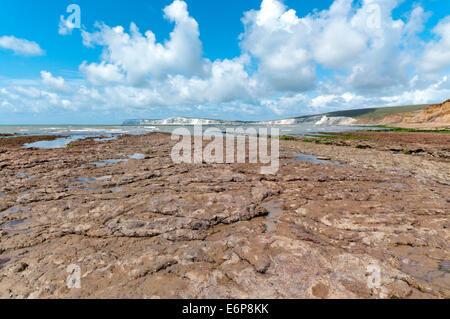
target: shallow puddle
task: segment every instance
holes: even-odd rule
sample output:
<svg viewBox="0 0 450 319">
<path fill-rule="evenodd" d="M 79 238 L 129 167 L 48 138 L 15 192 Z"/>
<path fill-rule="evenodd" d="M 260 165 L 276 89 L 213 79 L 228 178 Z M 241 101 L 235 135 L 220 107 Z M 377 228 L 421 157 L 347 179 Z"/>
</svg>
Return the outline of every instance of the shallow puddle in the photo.
<svg viewBox="0 0 450 319">
<path fill-rule="evenodd" d="M 7 263 L 12 259 L 9 258 L 0 258 L 0 269 Z"/>
<path fill-rule="evenodd" d="M 141 160 L 145 159 L 146 156 L 144 154 L 136 153 L 134 154 L 126 156 L 129 158 L 125 159 L 108 159 L 101 161 L 87 163 L 90 165 L 94 165 L 97 167 L 102 167 L 114 165 L 122 162 L 126 162 L 130 159 Z M 123 156 L 123 154 L 116 154 L 119 156 Z"/>
<path fill-rule="evenodd" d="M 1 212 L 0 215 L 1 216 L 8 214 L 13 214 L 21 212 L 24 213 L 29 213 L 31 209 L 31 207 L 27 206 L 23 207 L 19 206 L 15 206 L 11 207 L 6 210 Z"/>
<path fill-rule="evenodd" d="M 14 220 L 9 222 L 4 225 L 0 226 L 1 229 L 8 229 L 17 227 L 25 223 L 27 223 L 31 222 L 31 219 L 17 219 L 19 220 Z"/>
<path fill-rule="evenodd" d="M 264 203 L 261 206 L 265 208 L 269 213 L 266 217 L 266 223 L 265 221 L 266 230 L 269 232 L 276 230 L 278 222 L 279 223 L 280 223 L 280 219 L 283 214 L 282 203 L 277 201 L 272 201 Z"/>
<path fill-rule="evenodd" d="M 110 175 L 108 176 L 103 176 L 95 179 L 98 181 L 102 181 L 111 179 L 113 177 Z"/>
<path fill-rule="evenodd" d="M 296 159 L 297 161 L 308 162 L 316 164 L 326 164 L 335 166 L 339 166 L 344 167 L 345 165 L 341 163 L 336 161 L 322 160 L 315 156 L 307 154 L 303 154 L 301 153 L 296 155 Z"/>
<path fill-rule="evenodd" d="M 450 261 L 438 261 L 433 258 L 429 258 L 426 254 L 426 249 L 417 247 L 411 248 L 398 247 L 393 250 L 400 257 L 401 263 L 400 270 L 405 273 L 413 277 L 427 282 L 442 288 L 450 287 Z"/>
<path fill-rule="evenodd" d="M 450 273 L 450 261 L 441 261 L 439 264 L 439 270 L 447 273 Z"/>
<path fill-rule="evenodd" d="M 82 177 L 78 178 L 77 180 L 72 180 L 71 182 L 75 183 L 75 182 L 88 183 L 94 182 L 97 179 L 93 178 L 80 178 Z"/>
<path fill-rule="evenodd" d="M 109 159 L 105 160 L 96 162 L 91 162 L 87 164 L 93 165 L 97 167 L 101 167 L 113 165 L 123 162 L 127 162 L 129 160 L 127 159 Z"/>
<path fill-rule="evenodd" d="M 111 179 L 114 176 L 109 175 L 108 176 L 104 176 L 96 178 L 82 178 L 82 177 L 75 179 L 70 180 L 70 183 L 77 183 L 79 182 L 83 184 L 88 184 L 93 183 L 97 181 L 103 181 Z M 71 185 L 67 188 L 72 189 L 79 189 L 84 187 L 85 190 L 92 191 L 98 190 L 100 188 L 90 187 L 86 187 L 86 185 L 81 186 L 77 186 Z M 67 184 L 67 182 L 64 183 Z"/>
<path fill-rule="evenodd" d="M 7 235 L 26 234 L 30 234 L 34 232 L 34 230 L 32 229 L 25 229 L 23 230 L 10 230 L 6 231 Z"/>
<path fill-rule="evenodd" d="M 29 234 L 33 232 L 34 230 L 30 228 L 26 229 L 16 229 L 16 228 L 25 224 L 28 223 L 32 222 L 32 219 L 20 219 L 16 220 L 13 220 L 5 224 L 0 226 L 1 231 L 5 231 L 8 236 L 20 234 Z"/>
<path fill-rule="evenodd" d="M 145 155 L 144 154 L 136 153 L 132 155 L 129 155 L 127 156 L 131 159 L 141 160 L 145 159 Z"/>
<path fill-rule="evenodd" d="M 91 182 L 100 181 L 104 181 L 112 178 L 112 176 L 108 175 L 110 176 L 104 176 L 96 178 L 90 177 L 92 178 L 86 178 L 80 177 L 76 179 L 72 179 L 71 178 L 70 183 L 75 183 L 80 182 L 84 184 L 93 183 Z M 69 186 L 69 188 L 72 187 L 74 186 Z M 64 183 L 67 184 L 67 182 Z"/>
<path fill-rule="evenodd" d="M 32 143 L 24 144 L 23 148 L 32 148 L 45 149 L 64 148 L 70 143 L 80 139 L 84 137 L 81 136 L 70 136 L 72 137 L 60 138 L 50 141 L 40 141 Z"/>
<path fill-rule="evenodd" d="M 5 197 L 5 194 L 0 193 L 0 198 L 3 197 Z"/>
<path fill-rule="evenodd" d="M 25 178 L 32 179 L 36 177 L 32 176 L 29 176 L 21 172 L 20 172 L 16 174 L 18 175 L 17 176 L 24 178 L 27 177 Z"/>
<path fill-rule="evenodd" d="M 398 188 L 405 189 L 406 187 L 407 186 L 401 183 L 394 183 L 384 182 L 382 183 L 378 183 L 377 186 L 392 186 Z"/>
<path fill-rule="evenodd" d="M 94 140 L 95 142 L 110 141 L 117 140 L 117 136 L 113 136 L 111 137 L 107 137 L 95 138 Z"/>
</svg>

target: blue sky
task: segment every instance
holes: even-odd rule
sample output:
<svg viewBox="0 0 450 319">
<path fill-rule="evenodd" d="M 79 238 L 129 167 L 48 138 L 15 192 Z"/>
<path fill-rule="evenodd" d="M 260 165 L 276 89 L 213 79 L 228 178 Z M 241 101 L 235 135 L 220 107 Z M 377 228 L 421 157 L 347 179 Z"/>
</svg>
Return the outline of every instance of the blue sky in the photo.
<svg viewBox="0 0 450 319">
<path fill-rule="evenodd" d="M 81 30 L 62 24 L 69 15 L 65 9 L 71 2 L 47 0 L 3 0 L 0 12 L 0 124 L 116 124 L 128 118 L 161 118 L 180 116 L 232 119 L 262 120 L 325 112 L 332 110 L 388 105 L 437 102 L 450 97 L 450 84 L 448 78 L 450 63 L 450 2 L 445 0 L 400 1 L 394 0 L 323 0 L 319 1 L 285 0 L 208 1 L 202 0 L 185 0 L 74 1 L 81 9 Z M 132 22 L 140 29 L 138 33 L 129 30 Z M 155 42 L 144 35 L 149 30 L 154 34 Z"/>
<path fill-rule="evenodd" d="M 61 14 L 67 15 L 65 11 L 68 5 L 72 3 L 78 4 L 82 10 L 82 23 L 90 31 L 96 21 L 112 26 L 120 25 L 127 26 L 133 21 L 143 30 L 152 30 L 161 39 L 166 39 L 173 28 L 171 24 L 163 18 L 163 8 L 171 3 L 171 0 L 131 0 L 127 1 L 119 0 L 99 0 L 91 1 L 80 0 L 71 2 L 50 0 L 37 1 L 31 0 L 3 0 L 0 15 L 0 29 L 3 35 L 14 35 L 19 38 L 31 39 L 44 47 L 48 55 L 31 60 L 18 57 L 11 66 L 11 58 L 15 57 L 3 51 L 0 63 L 2 75 L 11 76 L 17 76 L 19 72 L 27 76 L 32 76 L 41 71 L 43 62 L 51 72 L 58 72 L 65 68 L 69 70 L 77 70 L 80 63 L 84 60 L 97 60 L 101 50 L 92 50 L 82 46 L 80 33 L 76 32 L 70 37 L 61 37 L 58 33 L 58 25 Z M 200 37 L 203 43 L 205 56 L 213 60 L 227 58 L 232 58 L 240 54 L 238 41 L 238 37 L 244 30 L 241 20 L 243 12 L 258 8 L 261 0 L 231 1 L 216 1 L 192 0 L 188 1 L 189 11 L 200 25 Z M 317 8 L 322 9 L 327 8 L 333 1 L 291 1 L 284 2 L 301 11 L 309 12 Z"/>
</svg>

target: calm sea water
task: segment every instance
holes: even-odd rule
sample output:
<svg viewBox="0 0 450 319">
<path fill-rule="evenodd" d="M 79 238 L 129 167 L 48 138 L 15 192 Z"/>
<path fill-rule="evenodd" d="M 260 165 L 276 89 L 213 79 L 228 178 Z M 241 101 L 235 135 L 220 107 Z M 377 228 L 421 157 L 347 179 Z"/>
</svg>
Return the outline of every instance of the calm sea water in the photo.
<svg viewBox="0 0 450 319">
<path fill-rule="evenodd" d="M 0 137 L 2 134 L 31 135 L 60 135 L 65 137 L 51 141 L 43 141 L 26 145 L 24 147 L 53 148 L 61 148 L 74 141 L 85 138 L 92 137 L 100 139 L 114 139 L 121 135 L 127 134 L 136 135 L 147 134 L 153 132 L 163 132 L 170 133 L 177 128 L 183 127 L 189 129 L 193 133 L 193 126 L 188 125 L 184 126 L 178 125 L 150 126 L 80 126 L 68 125 L 66 126 L 0 126 Z M 229 125 L 212 125 L 214 126 L 203 125 L 204 130 L 210 127 L 216 127 L 224 132 L 228 128 L 237 128 L 241 127 L 245 129 L 249 127 L 260 128 L 269 128 L 280 128 L 280 135 L 301 136 L 323 132 L 334 132 L 353 131 L 367 129 L 367 127 L 361 126 L 339 126 L 317 125 L 309 123 L 291 125 L 273 125 L 269 126 L 259 125 L 241 125 L 237 126 Z"/>
</svg>

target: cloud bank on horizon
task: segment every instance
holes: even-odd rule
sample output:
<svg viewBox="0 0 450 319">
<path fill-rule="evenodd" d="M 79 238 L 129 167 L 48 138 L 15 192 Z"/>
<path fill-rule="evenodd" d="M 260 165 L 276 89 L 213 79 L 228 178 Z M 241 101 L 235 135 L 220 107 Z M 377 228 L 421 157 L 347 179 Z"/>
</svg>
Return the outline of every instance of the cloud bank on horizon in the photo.
<svg viewBox="0 0 450 319">
<path fill-rule="evenodd" d="M 66 79 L 48 72 L 43 64 L 39 80 L 18 81 L 10 79 L 0 81 L 0 114 L 25 113 L 45 114 L 56 112 L 63 114 L 94 114 L 119 113 L 124 119 L 133 115 L 146 117 L 184 115 L 230 119 L 247 119 L 262 120 L 337 110 L 388 105 L 418 104 L 441 101 L 450 97 L 450 16 L 443 18 L 431 30 L 432 36 L 427 42 L 420 37 L 430 13 L 417 4 L 401 19 L 393 19 L 393 10 L 402 2 L 397 0 L 365 0 L 358 4 L 351 0 L 335 0 L 329 8 L 302 16 L 278 0 L 263 0 L 259 9 L 244 12 L 242 22 L 245 30 L 239 37 L 240 55 L 226 59 L 211 60 L 204 56 L 198 23 L 190 13 L 187 2 L 176 0 L 163 9 L 164 18 L 174 26 L 168 40 L 160 42 L 152 31 L 141 32 L 133 21 L 128 28 L 97 23 L 92 30 L 82 29 L 82 45 L 86 47 L 101 47 L 102 53 L 96 62 L 80 61 L 78 79 Z M 3 35 L 0 39 L 0 49 L 12 50 L 14 54 L 30 56 L 43 55 L 44 51 L 36 42 Z M 63 37 L 71 34 L 71 24 L 61 19 L 59 34 Z"/>
</svg>

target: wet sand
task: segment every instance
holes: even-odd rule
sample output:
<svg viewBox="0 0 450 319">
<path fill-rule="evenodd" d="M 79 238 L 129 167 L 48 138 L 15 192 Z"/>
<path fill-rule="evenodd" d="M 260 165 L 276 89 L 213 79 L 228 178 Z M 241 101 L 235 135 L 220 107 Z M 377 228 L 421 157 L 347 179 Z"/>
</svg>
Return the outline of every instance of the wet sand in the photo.
<svg viewBox="0 0 450 319">
<path fill-rule="evenodd" d="M 65 149 L 36 150 L 0 143 L 0 298 L 367 298 L 450 298 L 449 245 L 450 183 L 449 134 L 351 132 L 362 138 L 304 139 L 280 142 L 281 160 L 277 175 L 259 175 L 259 164 L 173 164 L 170 155 L 174 142 L 167 133 L 136 136 L 122 136 L 110 141 L 85 140 Z M 66 284 L 67 266 L 77 264 L 81 270 L 81 289 L 69 289 Z M 381 286 L 368 285 L 374 266 L 380 268 Z"/>
</svg>

